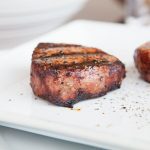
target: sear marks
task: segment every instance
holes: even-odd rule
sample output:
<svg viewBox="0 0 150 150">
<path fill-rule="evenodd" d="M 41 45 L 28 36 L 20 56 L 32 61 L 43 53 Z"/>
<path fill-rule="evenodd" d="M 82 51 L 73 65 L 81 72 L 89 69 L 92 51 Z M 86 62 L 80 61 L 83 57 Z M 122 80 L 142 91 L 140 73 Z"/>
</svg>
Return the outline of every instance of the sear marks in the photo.
<svg viewBox="0 0 150 150">
<path fill-rule="evenodd" d="M 72 107 L 76 103 L 82 100 L 99 97 L 105 95 L 109 91 L 114 90 L 120 88 L 121 83 L 125 75 L 125 67 L 123 63 L 119 59 L 100 50 L 96 48 L 86 47 L 78 45 L 64 44 L 44 43 L 40 43 L 35 49 L 32 56 L 31 73 L 31 86 L 35 95 L 47 100 L 56 105 L 68 107 Z"/>
</svg>

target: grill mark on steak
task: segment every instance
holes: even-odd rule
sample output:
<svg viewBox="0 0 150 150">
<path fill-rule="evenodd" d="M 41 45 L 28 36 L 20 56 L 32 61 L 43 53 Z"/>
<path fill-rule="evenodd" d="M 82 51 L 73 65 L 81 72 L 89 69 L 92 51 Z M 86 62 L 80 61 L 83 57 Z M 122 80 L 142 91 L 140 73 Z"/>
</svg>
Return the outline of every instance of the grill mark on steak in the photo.
<svg viewBox="0 0 150 150">
<path fill-rule="evenodd" d="M 109 91 L 119 88 L 121 84 L 122 80 L 125 76 L 125 67 L 123 63 L 119 59 L 100 50 L 96 48 L 84 47 L 80 45 L 56 44 L 42 43 L 37 46 L 34 51 L 32 56 L 31 77 L 31 86 L 35 95 L 47 100 L 54 104 L 61 106 L 70 107 L 75 103 L 82 100 L 98 97 L 104 95 Z"/>
<path fill-rule="evenodd" d="M 36 62 L 37 63 L 47 65 L 51 64 L 52 65 L 63 65 L 78 64 L 85 62 L 95 62 L 96 65 L 96 63 L 105 62 L 109 62 L 109 57 L 107 57 L 107 59 L 103 56 L 105 55 L 97 54 L 75 54 L 71 55 L 63 55 L 55 57 L 54 56 L 52 57 L 48 57 L 44 58 L 42 57 L 35 60 Z M 116 61 L 116 59 L 111 59 L 112 61 Z"/>
<path fill-rule="evenodd" d="M 42 57 L 42 54 L 39 58 L 43 59 L 46 58 L 51 58 L 55 57 L 55 58 L 60 57 L 64 56 L 62 57 L 73 56 L 78 56 L 82 55 L 86 56 L 87 55 L 92 55 L 90 56 L 94 55 L 93 56 L 97 54 L 102 54 L 99 52 L 90 52 L 86 53 L 85 51 L 85 53 L 77 52 L 69 52 L 63 51 L 65 52 L 59 51 L 59 52 L 47 55 L 43 55 Z"/>
<path fill-rule="evenodd" d="M 70 72 L 72 71 L 76 69 L 85 69 L 90 67 L 91 69 L 95 66 L 97 66 L 98 67 L 108 65 L 106 66 L 111 66 L 109 73 L 109 75 L 111 75 L 115 72 L 116 68 L 116 66 L 114 67 L 115 64 L 120 66 L 120 64 L 125 71 L 125 66 L 119 61 L 118 60 L 113 63 L 113 64 L 107 61 L 102 61 L 98 63 L 94 61 L 89 62 L 85 62 L 77 64 L 73 64 L 61 65 L 50 66 L 48 65 L 44 66 L 46 65 L 41 66 L 41 65 L 35 63 L 35 66 L 36 64 L 37 68 L 39 68 L 43 67 L 43 71 L 42 72 L 40 68 L 39 72 L 37 69 L 37 71 L 39 74 L 41 78 L 46 76 L 47 75 L 55 76 L 56 77 L 59 73 L 59 69 L 65 69 L 72 70 L 70 71 L 69 70 L 66 74 L 66 76 L 70 76 L 71 73 Z M 124 74 L 123 78 L 125 78 L 126 75 Z"/>
<path fill-rule="evenodd" d="M 38 64 L 39 64 L 45 68 L 47 69 L 50 68 L 56 68 L 54 67 L 61 68 L 65 68 L 69 66 L 71 66 L 77 68 L 82 68 L 87 65 L 88 66 L 98 65 L 102 65 L 108 63 L 108 65 L 111 61 L 111 63 L 117 61 L 117 58 L 113 57 L 112 56 L 105 53 L 101 51 L 98 51 L 93 48 L 94 52 L 91 52 L 91 48 L 87 49 L 89 48 L 86 48 L 87 50 L 86 54 L 84 51 L 82 54 L 82 49 L 80 49 L 80 54 L 79 52 L 77 53 L 70 51 L 70 53 L 64 54 L 60 54 L 56 56 L 51 55 L 49 56 L 48 57 L 46 53 L 43 54 L 44 56 L 33 57 L 33 61 Z M 66 52 L 66 49 L 64 49 L 64 52 Z M 37 55 L 35 52 L 34 56 Z M 90 51 L 88 50 L 90 49 Z M 56 52 L 55 54 L 57 54 Z M 85 52 L 85 49 L 84 50 Z"/>
<path fill-rule="evenodd" d="M 81 55 L 86 54 L 84 55 L 89 54 L 93 54 L 100 53 L 98 54 L 102 54 L 106 53 L 101 50 L 94 48 L 90 48 L 79 46 L 75 47 L 70 45 L 67 47 L 67 44 L 65 47 L 61 46 L 62 47 L 53 47 L 55 48 L 51 47 L 53 48 L 50 47 L 46 49 L 40 49 L 36 48 L 34 52 L 33 59 L 36 58 L 42 58 L 56 56 L 74 55 L 78 54 Z"/>
</svg>

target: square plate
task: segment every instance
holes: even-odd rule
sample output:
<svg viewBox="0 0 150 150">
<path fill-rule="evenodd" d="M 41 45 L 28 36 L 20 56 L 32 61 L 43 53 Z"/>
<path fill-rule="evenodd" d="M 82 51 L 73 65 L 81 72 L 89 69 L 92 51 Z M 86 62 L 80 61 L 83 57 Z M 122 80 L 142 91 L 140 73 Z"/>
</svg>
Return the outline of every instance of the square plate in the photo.
<svg viewBox="0 0 150 150">
<path fill-rule="evenodd" d="M 139 78 L 139 75 L 135 69 L 133 59 L 134 49 L 142 43 L 150 39 L 150 28 L 146 27 L 139 27 L 116 24 L 95 22 L 81 20 L 79 21 L 75 21 L 37 39 L 14 49 L 5 56 L 1 57 L 0 62 L 0 71 L 1 69 L 0 78 L 0 125 L 11 127 L 48 136 L 90 145 L 111 149 L 149 149 L 150 145 L 150 85 Z M 127 76 L 123 82 L 121 88 L 109 93 L 105 96 L 91 100 L 84 101 L 74 105 L 74 109 L 72 109 L 55 106 L 34 96 L 30 86 L 30 68 L 32 51 L 39 42 L 59 42 L 72 43 L 101 48 L 105 51 L 118 57 L 126 64 Z"/>
</svg>

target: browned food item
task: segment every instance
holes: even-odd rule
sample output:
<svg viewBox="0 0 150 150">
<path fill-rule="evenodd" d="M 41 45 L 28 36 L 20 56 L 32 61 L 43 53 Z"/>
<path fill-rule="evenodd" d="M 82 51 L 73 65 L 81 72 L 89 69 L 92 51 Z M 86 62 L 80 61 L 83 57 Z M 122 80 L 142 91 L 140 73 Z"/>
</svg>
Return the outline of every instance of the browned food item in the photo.
<svg viewBox="0 0 150 150">
<path fill-rule="evenodd" d="M 142 78 L 146 81 L 150 82 L 150 42 L 148 42 L 144 44 L 139 47 L 135 50 L 134 58 L 135 64 Z"/>
<path fill-rule="evenodd" d="M 35 49 L 32 56 L 31 77 L 31 86 L 35 95 L 47 100 L 54 104 L 62 106 L 71 107 L 75 103 L 81 100 L 93 98 L 98 97 L 104 95 L 109 91 L 114 90 L 120 87 L 122 80 L 125 76 L 125 67 L 123 63 L 119 59 L 100 50 L 96 48 L 86 47 L 78 45 L 64 44 L 40 43 Z"/>
</svg>

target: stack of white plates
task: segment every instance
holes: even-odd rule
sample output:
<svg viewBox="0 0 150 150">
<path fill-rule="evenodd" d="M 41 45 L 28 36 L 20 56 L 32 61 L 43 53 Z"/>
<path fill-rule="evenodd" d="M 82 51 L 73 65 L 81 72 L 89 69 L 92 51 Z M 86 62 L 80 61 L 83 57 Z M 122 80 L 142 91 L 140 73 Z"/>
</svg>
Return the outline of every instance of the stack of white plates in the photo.
<svg viewBox="0 0 150 150">
<path fill-rule="evenodd" d="M 63 23 L 80 10 L 87 0 L 1 0 L 0 3 L 0 39 L 20 37 L 33 36 L 49 31 L 55 27 Z"/>
</svg>

